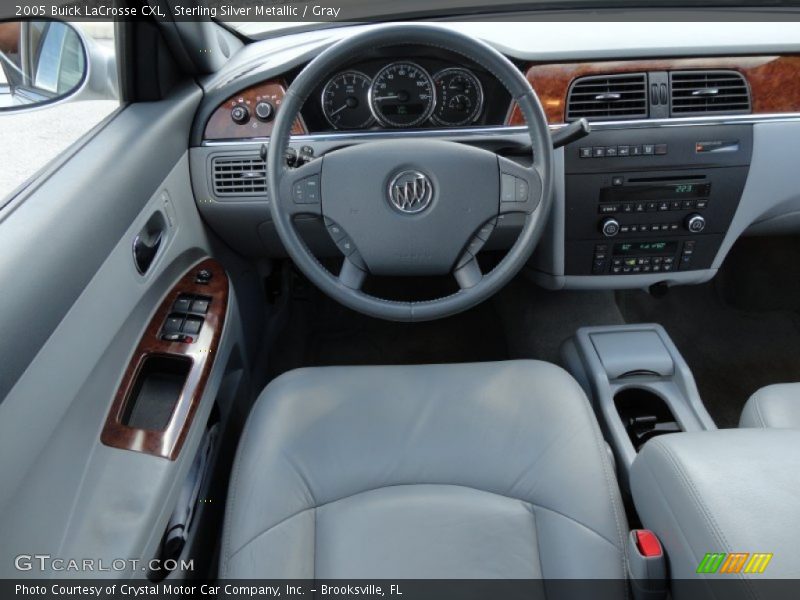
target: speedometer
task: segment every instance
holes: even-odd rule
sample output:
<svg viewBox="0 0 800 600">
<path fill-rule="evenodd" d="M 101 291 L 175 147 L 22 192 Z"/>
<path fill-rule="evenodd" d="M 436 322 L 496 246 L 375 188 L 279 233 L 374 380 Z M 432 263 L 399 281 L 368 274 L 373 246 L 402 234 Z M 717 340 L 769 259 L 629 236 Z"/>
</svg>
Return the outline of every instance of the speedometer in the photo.
<svg viewBox="0 0 800 600">
<path fill-rule="evenodd" d="M 459 68 L 448 68 L 436 73 L 433 78 L 437 95 L 437 104 L 432 119 L 438 125 L 456 126 L 469 124 L 475 121 L 480 114 L 483 104 L 483 90 L 480 82 L 476 76 L 467 69 Z"/>
<path fill-rule="evenodd" d="M 430 117 L 435 107 L 435 91 L 433 82 L 429 74 L 420 66 L 411 62 L 398 62 L 387 65 L 376 74 L 370 91 L 370 106 L 376 119 L 384 126 L 405 127 L 413 127 L 422 123 Z"/>
<path fill-rule="evenodd" d="M 323 90 L 321 101 L 324 116 L 332 126 L 338 129 L 356 129 L 365 128 L 374 123 L 368 100 L 368 94 L 371 81 L 366 75 L 357 71 L 347 71 L 338 74 L 328 81 Z"/>
</svg>

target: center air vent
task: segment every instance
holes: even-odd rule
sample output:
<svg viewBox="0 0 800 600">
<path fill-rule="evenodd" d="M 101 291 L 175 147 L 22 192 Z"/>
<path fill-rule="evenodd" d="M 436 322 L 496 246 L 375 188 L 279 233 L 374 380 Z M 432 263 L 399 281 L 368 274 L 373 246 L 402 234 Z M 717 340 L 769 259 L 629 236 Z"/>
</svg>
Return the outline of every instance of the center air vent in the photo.
<svg viewBox="0 0 800 600">
<path fill-rule="evenodd" d="M 676 71 L 670 73 L 671 89 L 671 115 L 678 116 L 712 113 L 722 114 L 749 113 L 751 106 L 749 90 L 746 80 L 740 73 L 735 71 Z"/>
<path fill-rule="evenodd" d="M 215 195 L 220 197 L 233 196 L 266 196 L 267 192 L 266 171 L 266 163 L 257 155 L 251 156 L 218 156 L 213 159 L 213 190 Z"/>
<path fill-rule="evenodd" d="M 647 84 L 647 73 L 629 74 L 581 77 L 573 82 L 568 95 L 566 116 L 567 120 L 574 120 L 584 117 L 590 120 L 611 120 L 643 118 L 648 117 Z"/>
</svg>

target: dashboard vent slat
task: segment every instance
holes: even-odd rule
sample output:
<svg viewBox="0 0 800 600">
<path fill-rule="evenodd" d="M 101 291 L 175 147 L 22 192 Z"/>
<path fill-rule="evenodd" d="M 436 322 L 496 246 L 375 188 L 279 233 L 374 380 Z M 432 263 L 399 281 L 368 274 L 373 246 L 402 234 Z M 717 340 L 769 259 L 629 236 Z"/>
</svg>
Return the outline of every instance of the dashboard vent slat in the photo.
<svg viewBox="0 0 800 600">
<path fill-rule="evenodd" d="M 235 196 L 267 196 L 266 163 L 257 155 L 252 156 L 222 156 L 214 157 L 212 162 L 213 182 L 213 190 L 215 195 L 220 197 Z"/>
<path fill-rule="evenodd" d="M 648 114 L 647 85 L 647 75 L 643 73 L 582 77 L 575 80 L 569 90 L 567 101 L 566 120 L 571 121 L 584 117 L 591 120 L 626 119 L 646 118 Z"/>
<path fill-rule="evenodd" d="M 712 113 L 717 114 L 728 114 L 749 113 L 751 109 L 751 101 L 749 87 L 743 75 L 736 71 L 674 71 L 670 73 L 671 95 L 671 115 L 678 116 Z"/>
</svg>

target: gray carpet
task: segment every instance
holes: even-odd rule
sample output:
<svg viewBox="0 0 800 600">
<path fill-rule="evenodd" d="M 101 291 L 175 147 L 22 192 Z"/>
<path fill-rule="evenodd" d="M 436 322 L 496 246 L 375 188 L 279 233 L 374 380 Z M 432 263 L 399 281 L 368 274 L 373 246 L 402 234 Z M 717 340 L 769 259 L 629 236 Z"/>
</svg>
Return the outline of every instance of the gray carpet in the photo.
<svg viewBox="0 0 800 600">
<path fill-rule="evenodd" d="M 431 323 L 408 324 L 380 321 L 347 310 L 309 286 L 306 292 L 291 301 L 289 318 L 271 349 L 269 378 L 297 366 L 440 363 L 530 358 L 560 363 L 560 345 L 582 326 L 654 322 L 663 324 L 692 370 L 705 405 L 719 427 L 736 427 L 745 400 L 762 385 L 800 380 L 800 283 L 794 272 L 800 261 L 800 241 L 796 238 L 744 239 L 735 246 L 719 275 L 709 284 L 672 288 L 666 297 L 656 298 L 643 291 L 604 292 L 600 291 L 546 291 L 520 276 L 489 301 L 460 315 Z M 443 294 L 446 289 L 418 289 L 401 279 L 388 296 L 420 297 L 419 292 Z"/>
<path fill-rule="evenodd" d="M 560 347 L 565 340 L 573 336 L 578 328 L 588 326 L 623 324 L 624 320 L 616 304 L 613 291 L 549 291 L 541 288 L 524 278 L 518 277 L 495 297 L 492 301 L 502 319 L 501 323 L 508 343 L 510 358 L 532 358 L 560 364 Z"/>
<path fill-rule="evenodd" d="M 794 265 L 800 264 L 800 246 L 795 238 L 743 239 L 734 249 L 720 274 L 709 284 L 673 288 L 665 297 L 657 299 L 642 291 L 619 292 L 616 299 L 626 322 L 656 322 L 663 325 L 692 369 L 701 396 L 709 412 L 719 427 L 737 427 L 742 407 L 751 394 L 764 385 L 800 380 L 800 291 Z"/>
</svg>

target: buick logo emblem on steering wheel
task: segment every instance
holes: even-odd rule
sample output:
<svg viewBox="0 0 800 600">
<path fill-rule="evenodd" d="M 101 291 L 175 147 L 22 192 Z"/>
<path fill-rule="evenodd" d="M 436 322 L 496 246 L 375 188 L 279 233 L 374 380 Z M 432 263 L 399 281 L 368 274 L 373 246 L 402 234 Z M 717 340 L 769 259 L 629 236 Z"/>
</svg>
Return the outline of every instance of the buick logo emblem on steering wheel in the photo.
<svg viewBox="0 0 800 600">
<path fill-rule="evenodd" d="M 407 214 L 415 214 L 424 210 L 430 205 L 433 195 L 433 186 L 427 175 L 415 170 L 407 170 L 399 173 L 393 177 L 388 187 L 388 198 L 391 205 L 398 210 Z"/>
</svg>

